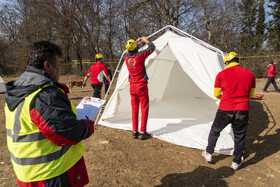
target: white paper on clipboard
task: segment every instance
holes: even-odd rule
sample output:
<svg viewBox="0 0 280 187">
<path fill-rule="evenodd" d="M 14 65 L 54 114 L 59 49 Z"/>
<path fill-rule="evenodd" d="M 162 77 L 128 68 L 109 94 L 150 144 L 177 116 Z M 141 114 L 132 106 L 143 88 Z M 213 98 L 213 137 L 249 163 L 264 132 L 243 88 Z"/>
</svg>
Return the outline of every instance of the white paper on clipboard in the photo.
<svg viewBox="0 0 280 187">
<path fill-rule="evenodd" d="M 86 119 L 93 120 L 105 102 L 106 100 L 101 99 L 93 97 L 84 97 L 81 102 L 80 102 L 76 108 L 77 112 L 77 118 L 78 120 L 82 119 Z"/>
</svg>

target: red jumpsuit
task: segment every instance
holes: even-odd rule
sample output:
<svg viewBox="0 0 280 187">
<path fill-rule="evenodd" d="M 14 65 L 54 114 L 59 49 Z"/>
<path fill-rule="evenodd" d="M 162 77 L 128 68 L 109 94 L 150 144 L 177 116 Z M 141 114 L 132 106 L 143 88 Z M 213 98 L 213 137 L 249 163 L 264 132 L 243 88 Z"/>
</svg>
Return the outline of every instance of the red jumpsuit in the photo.
<svg viewBox="0 0 280 187">
<path fill-rule="evenodd" d="M 131 97 L 132 115 L 132 119 L 133 131 L 138 131 L 139 104 L 141 103 L 141 126 L 140 131 L 142 132 L 146 132 L 147 130 L 147 124 L 149 109 L 149 102 L 148 87 L 147 85 L 148 81 L 148 77 L 146 73 L 145 64 L 145 60 L 155 49 L 155 45 L 151 42 L 148 43 L 148 48 L 145 50 L 138 52 L 138 50 L 128 52 L 125 57 L 125 62 L 127 66 L 129 72 L 130 92 Z"/>
</svg>

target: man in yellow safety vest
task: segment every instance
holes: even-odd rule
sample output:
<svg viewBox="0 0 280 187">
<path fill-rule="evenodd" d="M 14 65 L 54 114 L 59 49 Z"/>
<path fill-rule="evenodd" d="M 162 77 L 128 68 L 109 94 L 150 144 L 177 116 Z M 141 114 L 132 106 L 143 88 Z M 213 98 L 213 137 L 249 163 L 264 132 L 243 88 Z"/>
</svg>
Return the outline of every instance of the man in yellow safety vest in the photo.
<svg viewBox="0 0 280 187">
<path fill-rule="evenodd" d="M 24 73 L 15 80 L 6 84 L 7 92 L 5 98 L 5 107 L 7 138 L 7 143 L 15 173 L 17 177 L 19 186 L 84 186 L 89 182 L 83 154 L 85 150 L 85 146 L 80 142 L 93 134 L 94 130 L 94 126 L 93 121 L 85 120 L 77 120 L 75 107 L 67 97 L 67 86 L 59 83 L 58 80 L 62 67 L 62 50 L 56 45 L 46 41 L 34 42 L 30 49 L 28 63 L 29 63 Z"/>
</svg>

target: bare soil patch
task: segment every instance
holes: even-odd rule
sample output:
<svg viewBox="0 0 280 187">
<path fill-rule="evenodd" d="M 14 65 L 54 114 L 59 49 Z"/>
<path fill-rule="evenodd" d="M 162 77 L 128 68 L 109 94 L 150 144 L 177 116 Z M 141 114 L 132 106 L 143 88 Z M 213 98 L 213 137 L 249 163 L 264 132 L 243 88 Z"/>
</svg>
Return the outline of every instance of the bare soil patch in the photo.
<svg viewBox="0 0 280 187">
<path fill-rule="evenodd" d="M 87 147 L 85 154 L 85 158 L 89 175 L 90 183 L 86 186 L 177 186 L 280 186 L 280 114 L 280 94 L 275 92 L 271 85 L 268 89 L 269 93 L 261 93 L 267 79 L 258 79 L 257 84 L 256 93 L 260 93 L 264 94 L 263 100 L 250 102 L 250 123 L 247 134 L 246 141 L 246 158 L 241 168 L 234 172 L 230 167 L 232 161 L 232 157 L 218 154 L 214 154 L 214 164 L 206 163 L 201 156 L 201 150 L 192 149 L 171 144 L 154 138 L 144 141 L 132 139 L 132 133 L 129 131 L 120 130 L 97 125 L 96 130 L 93 136 L 83 141 Z M 4 95 L 0 94 L 0 146 L 1 150 L 0 157 L 0 186 L 17 186 L 17 181 L 11 164 L 8 150 L 6 144 L 6 137 L 4 109 Z M 70 99 L 76 106 L 84 96 L 92 96 L 92 89 L 88 83 L 87 88 L 81 89 L 75 86 L 69 96 Z M 60 81 L 69 85 L 70 81 L 84 79 L 80 76 L 67 75 L 60 78 Z M 12 80 L 16 77 L 3 77 L 4 81 Z M 101 96 L 104 97 L 104 89 Z"/>
</svg>

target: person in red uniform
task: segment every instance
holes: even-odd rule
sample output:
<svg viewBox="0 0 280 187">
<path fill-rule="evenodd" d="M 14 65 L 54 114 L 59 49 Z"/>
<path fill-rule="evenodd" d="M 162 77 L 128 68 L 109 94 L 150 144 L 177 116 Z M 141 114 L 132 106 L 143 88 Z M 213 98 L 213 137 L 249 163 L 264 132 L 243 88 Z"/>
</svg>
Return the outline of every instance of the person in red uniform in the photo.
<svg viewBox="0 0 280 187">
<path fill-rule="evenodd" d="M 139 37 L 136 41 L 132 39 L 128 40 L 126 44 L 126 48 L 128 52 L 125 56 L 125 62 L 129 72 L 130 92 L 131 98 L 132 114 L 132 118 L 133 138 L 138 140 L 138 135 L 141 140 L 151 138 L 151 135 L 147 133 L 147 123 L 149 110 L 149 106 L 148 81 L 148 77 L 146 73 L 145 64 L 145 59 L 155 50 L 155 46 L 151 41 L 150 43 L 146 37 Z M 142 51 L 138 51 L 137 47 L 137 43 L 141 42 L 141 41 L 145 42 L 148 46 L 148 48 Z M 138 128 L 139 106 L 141 103 L 141 123 L 140 132 L 138 132 Z"/>
<path fill-rule="evenodd" d="M 277 63 L 277 60 L 273 60 L 273 62 L 267 66 L 267 75 L 268 79 L 266 84 L 263 90 L 264 92 L 268 92 L 267 89 L 271 83 L 272 83 L 276 91 L 277 92 L 279 93 L 280 92 L 277 85 L 275 81 L 276 73 L 276 67 L 275 67 Z"/>
<path fill-rule="evenodd" d="M 93 97 L 100 98 L 101 98 L 101 91 L 103 83 L 104 75 L 105 77 L 109 83 L 110 85 L 110 79 L 109 75 L 107 71 L 106 65 L 103 64 L 103 55 L 99 53 L 95 56 L 96 63 L 91 66 L 88 71 L 84 79 L 82 86 L 85 87 L 86 85 L 86 83 L 89 77 L 91 77 L 91 85 L 94 91 L 93 93 Z"/>
<path fill-rule="evenodd" d="M 218 73 L 216 77 L 214 89 L 214 96 L 221 100 L 213 123 L 209 135 L 208 140 L 208 144 L 205 151 L 202 152 L 202 155 L 208 163 L 212 161 L 212 155 L 221 131 L 231 122 L 234 135 L 234 158 L 231 166 L 235 171 L 239 168 L 242 162 L 242 158 L 244 149 L 246 132 L 248 126 L 249 114 L 249 98 L 254 96 L 255 88 L 255 77 L 253 73 L 245 68 L 241 67 L 239 64 L 239 58 L 238 54 L 234 52 L 230 52 L 225 56 L 224 61 L 226 66 L 224 70 Z"/>
</svg>

